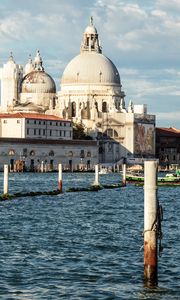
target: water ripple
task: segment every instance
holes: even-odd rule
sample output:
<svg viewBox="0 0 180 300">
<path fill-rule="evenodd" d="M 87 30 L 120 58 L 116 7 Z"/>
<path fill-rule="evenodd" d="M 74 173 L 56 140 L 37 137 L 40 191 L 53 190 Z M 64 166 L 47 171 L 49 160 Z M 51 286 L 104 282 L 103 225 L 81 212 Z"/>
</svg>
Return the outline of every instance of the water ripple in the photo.
<svg viewBox="0 0 180 300">
<path fill-rule="evenodd" d="M 143 229 L 143 189 L 128 185 L 128 187 L 114 190 L 103 190 L 96 193 L 67 193 L 51 197 L 47 196 L 31 197 L 0 203 L 1 216 L 0 237 L 0 262 L 1 266 L 0 287 L 0 299 L 7 300 L 52 299 L 89 300 L 124 299 L 128 300 L 139 299 L 168 300 L 180 299 L 179 279 L 180 275 L 180 211 L 179 190 L 171 188 L 159 188 L 159 199 L 164 208 L 164 218 L 163 225 L 164 237 L 163 241 L 164 247 L 163 257 L 159 261 L 159 287 L 152 289 L 148 289 L 143 286 L 143 239 L 142 235 Z M 52 189 L 56 188 L 57 174 L 10 174 L 10 191 L 14 192 L 21 191 L 43 190 Z M 63 183 L 64 189 L 74 186 L 86 186 L 92 183 L 94 179 L 94 174 L 65 174 Z M 107 183 L 119 182 L 119 174 L 111 174 L 100 179 Z M 0 174 L 1 187 L 3 181 L 2 174 Z"/>
</svg>

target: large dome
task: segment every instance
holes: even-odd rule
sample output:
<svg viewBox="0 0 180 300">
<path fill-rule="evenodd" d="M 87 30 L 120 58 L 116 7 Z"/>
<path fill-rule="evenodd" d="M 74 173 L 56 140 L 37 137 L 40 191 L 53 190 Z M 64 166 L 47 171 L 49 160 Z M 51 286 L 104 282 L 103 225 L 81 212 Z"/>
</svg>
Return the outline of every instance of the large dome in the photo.
<svg viewBox="0 0 180 300">
<path fill-rule="evenodd" d="M 50 75 L 43 71 L 39 71 L 35 70 L 25 75 L 21 83 L 20 90 L 21 93 L 56 93 L 56 88 L 54 80 L 52 79 Z"/>
<path fill-rule="evenodd" d="M 120 78 L 119 73 L 117 69 L 110 59 L 109 59 L 102 54 L 97 52 L 87 51 L 88 52 L 83 52 L 72 59 L 65 69 L 61 81 L 62 84 L 80 84 L 78 83 L 87 84 L 85 83 L 92 84 L 90 83 L 97 84 L 120 84 Z"/>
</svg>

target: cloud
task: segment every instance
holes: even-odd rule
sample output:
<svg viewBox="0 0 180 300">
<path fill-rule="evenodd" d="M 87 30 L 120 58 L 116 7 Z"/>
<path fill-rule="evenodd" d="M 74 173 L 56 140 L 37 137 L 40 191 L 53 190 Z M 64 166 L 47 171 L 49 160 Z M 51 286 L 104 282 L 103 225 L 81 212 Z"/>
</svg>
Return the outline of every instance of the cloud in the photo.
<svg viewBox="0 0 180 300">
<path fill-rule="evenodd" d="M 178 129 L 180 129 L 180 126 L 178 126 L 180 117 L 180 112 L 174 111 L 170 111 L 172 112 L 156 112 L 156 123 L 158 127 L 176 127 Z M 177 122 L 177 126 L 176 125 Z M 162 125 L 163 123 L 163 126 Z"/>
<path fill-rule="evenodd" d="M 66 65 L 79 51 L 84 29 L 88 25 L 90 16 L 93 15 L 94 19 L 94 23 L 97 28 L 103 48 L 103 53 L 109 57 L 115 64 L 120 72 L 123 88 L 126 94 L 127 101 L 132 98 L 134 103 L 147 103 L 150 111 L 163 112 L 169 109 L 169 100 L 173 110 L 179 104 L 180 88 L 180 62 L 179 58 L 180 48 L 180 0 L 159 0 L 155 1 L 139 0 L 60 0 L 51 0 L 51 6 L 48 0 L 38 1 L 32 0 L 28 2 L 23 0 L 7 0 L 0 3 L 0 36 L 1 40 L 0 49 L 0 60 L 1 64 L 6 61 L 10 51 L 13 51 L 16 62 L 22 64 L 26 63 L 29 53 L 35 54 L 36 49 L 40 48 L 46 71 L 51 74 L 56 80 L 59 88 L 59 79 Z M 180 121 L 175 119 L 176 124 Z"/>
<path fill-rule="evenodd" d="M 0 26 L 0 37 L 1 39 L 10 40 L 15 40 L 26 39 L 27 35 L 28 35 L 29 21 L 31 17 L 29 13 L 28 12 L 24 12 L 18 11 L 18 12 L 14 14 L 12 13 L 8 16 L 3 18 L 3 20 L 1 17 Z"/>
<path fill-rule="evenodd" d="M 169 11 L 170 10 L 176 12 L 178 11 L 176 10 L 180 10 L 180 4 L 179 0 L 157 0 L 156 2 L 157 7 L 159 7 Z"/>
</svg>

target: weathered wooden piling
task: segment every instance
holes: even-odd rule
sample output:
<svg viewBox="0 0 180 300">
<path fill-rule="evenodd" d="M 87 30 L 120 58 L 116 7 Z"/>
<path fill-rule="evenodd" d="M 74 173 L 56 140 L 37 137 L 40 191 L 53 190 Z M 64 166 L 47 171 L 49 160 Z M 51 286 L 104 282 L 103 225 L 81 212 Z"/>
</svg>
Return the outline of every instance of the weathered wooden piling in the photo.
<svg viewBox="0 0 180 300">
<path fill-rule="evenodd" d="M 3 189 L 4 194 L 8 194 L 8 166 L 6 163 L 4 166 L 4 191 Z"/>
<path fill-rule="evenodd" d="M 62 192 L 62 164 L 59 164 L 58 167 L 58 188 L 59 192 L 63 193 Z"/>
<path fill-rule="evenodd" d="M 44 171 L 44 163 L 45 162 L 41 161 L 41 165 L 40 169 L 43 174 Z"/>
<path fill-rule="evenodd" d="M 118 164 L 117 166 L 117 173 L 121 172 L 120 171 L 120 168 Z"/>
<path fill-rule="evenodd" d="M 124 187 L 125 185 L 126 187 L 126 163 L 123 163 L 122 167 L 123 171 L 123 182 L 122 182 Z"/>
<path fill-rule="evenodd" d="M 157 238 L 158 240 L 157 231 L 157 212 L 158 208 L 157 191 L 157 161 L 153 160 L 154 161 L 145 161 L 144 170 L 144 281 L 147 286 L 156 286 L 158 283 L 158 269 Z"/>
<path fill-rule="evenodd" d="M 93 184 L 93 185 L 97 186 L 101 185 L 99 183 L 99 165 L 97 165 L 99 164 L 95 165 L 95 180 Z"/>
<path fill-rule="evenodd" d="M 113 171 L 115 174 L 116 170 L 116 164 L 113 164 Z"/>
</svg>

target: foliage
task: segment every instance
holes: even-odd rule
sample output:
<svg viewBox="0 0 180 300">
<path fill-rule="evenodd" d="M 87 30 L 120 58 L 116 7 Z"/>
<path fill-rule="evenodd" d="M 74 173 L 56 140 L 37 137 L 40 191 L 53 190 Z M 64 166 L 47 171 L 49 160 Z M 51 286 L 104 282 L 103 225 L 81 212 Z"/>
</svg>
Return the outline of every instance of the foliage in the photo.
<svg viewBox="0 0 180 300">
<path fill-rule="evenodd" d="M 92 137 L 88 136 L 85 132 L 85 126 L 81 123 L 73 123 L 73 139 L 86 140 L 92 140 Z"/>
</svg>

